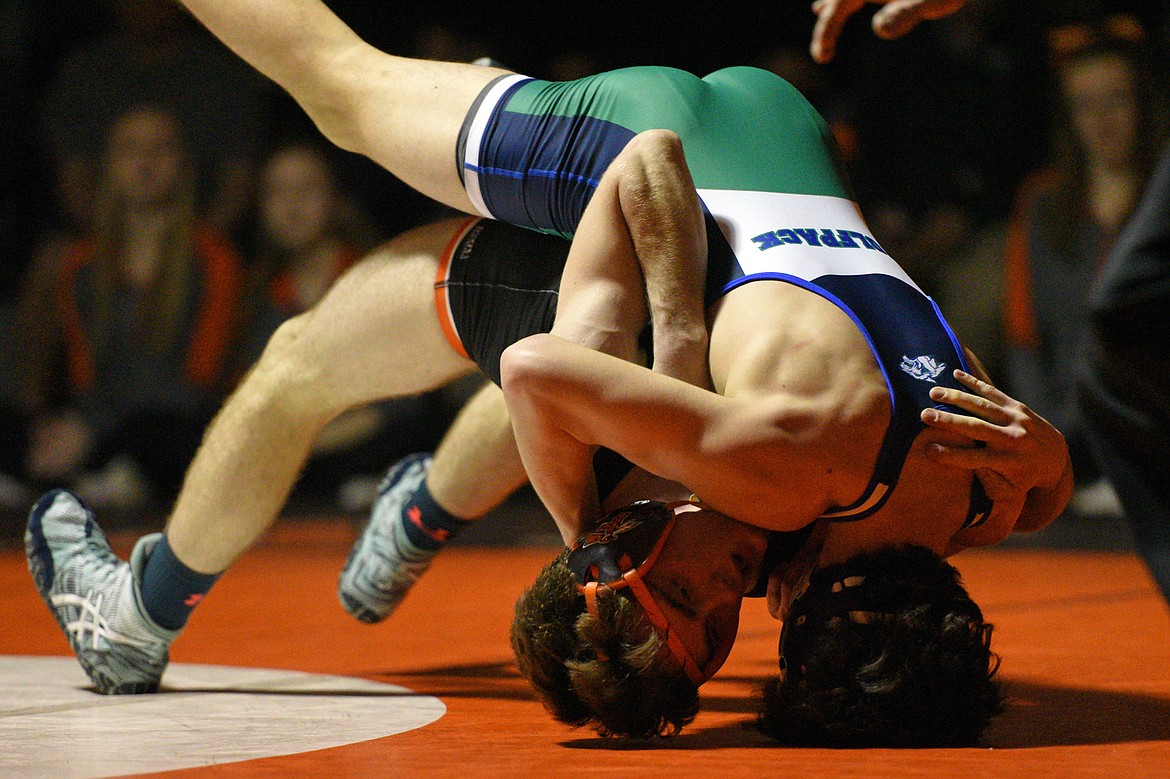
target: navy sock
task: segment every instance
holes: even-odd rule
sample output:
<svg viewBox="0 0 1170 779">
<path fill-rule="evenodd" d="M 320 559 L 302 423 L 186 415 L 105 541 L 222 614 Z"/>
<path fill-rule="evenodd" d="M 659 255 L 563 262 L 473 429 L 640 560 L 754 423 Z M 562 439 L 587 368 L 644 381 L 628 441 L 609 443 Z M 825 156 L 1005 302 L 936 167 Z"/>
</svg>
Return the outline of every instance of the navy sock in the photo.
<svg viewBox="0 0 1170 779">
<path fill-rule="evenodd" d="M 405 502 L 402 517 L 403 526 L 410 542 L 421 550 L 436 551 L 467 527 L 474 523 L 474 520 L 464 520 L 453 516 L 437 503 L 429 491 L 424 480 L 419 486 L 409 501 Z"/>
<path fill-rule="evenodd" d="M 148 614 L 161 627 L 174 630 L 184 626 L 191 612 L 219 577 L 219 574 L 203 574 L 190 569 L 173 554 L 165 533 L 148 558 L 142 576 L 141 589 L 143 605 Z"/>
</svg>

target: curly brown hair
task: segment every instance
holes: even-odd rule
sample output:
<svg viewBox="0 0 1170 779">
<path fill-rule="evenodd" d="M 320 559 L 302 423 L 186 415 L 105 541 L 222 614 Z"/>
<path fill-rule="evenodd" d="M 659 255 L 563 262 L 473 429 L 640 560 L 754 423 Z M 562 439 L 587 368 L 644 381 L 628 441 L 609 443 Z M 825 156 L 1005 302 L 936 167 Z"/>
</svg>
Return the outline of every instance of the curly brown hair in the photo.
<svg viewBox="0 0 1170 779">
<path fill-rule="evenodd" d="M 757 724 L 761 731 L 783 743 L 804 746 L 862 747 L 931 747 L 975 745 L 992 718 L 1003 710 L 1003 700 L 994 677 L 1000 660 L 989 650 L 993 626 L 985 622 L 980 608 L 970 598 L 953 566 L 924 547 L 894 546 L 856 555 L 839 568 L 863 580 L 882 613 L 858 621 L 845 612 L 793 626 L 802 632 L 800 657 L 786 659 L 791 667 L 785 677 L 769 679 L 763 690 L 764 709 Z M 813 582 L 802 598 L 819 596 L 813 591 L 833 586 L 833 581 Z"/>
<path fill-rule="evenodd" d="M 555 718 L 574 727 L 590 725 L 602 736 L 650 737 L 675 735 L 694 719 L 698 709 L 698 690 L 675 664 L 661 639 L 632 600 L 606 587 L 598 590 L 598 619 L 586 612 L 584 599 L 568 566 L 566 550 L 547 566 L 517 602 L 510 638 L 519 671 L 532 685 L 539 699 Z"/>
</svg>

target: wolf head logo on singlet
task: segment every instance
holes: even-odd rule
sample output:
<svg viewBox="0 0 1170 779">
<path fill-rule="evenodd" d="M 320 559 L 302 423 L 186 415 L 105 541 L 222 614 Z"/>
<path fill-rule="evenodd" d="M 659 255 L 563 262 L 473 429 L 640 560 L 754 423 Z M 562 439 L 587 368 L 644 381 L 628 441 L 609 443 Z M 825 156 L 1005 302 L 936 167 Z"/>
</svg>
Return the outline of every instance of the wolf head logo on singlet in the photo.
<svg viewBox="0 0 1170 779">
<path fill-rule="evenodd" d="M 923 355 L 913 358 L 903 355 L 899 368 L 914 378 L 932 383 L 943 371 L 946 367 L 946 363 L 940 363 L 932 355 Z"/>
</svg>

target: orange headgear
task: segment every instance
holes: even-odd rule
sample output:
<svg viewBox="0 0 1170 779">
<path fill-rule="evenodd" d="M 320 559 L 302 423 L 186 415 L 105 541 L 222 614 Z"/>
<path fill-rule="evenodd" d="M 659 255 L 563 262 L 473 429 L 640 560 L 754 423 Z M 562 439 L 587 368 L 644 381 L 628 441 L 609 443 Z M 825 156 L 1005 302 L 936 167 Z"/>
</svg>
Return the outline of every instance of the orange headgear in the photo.
<svg viewBox="0 0 1170 779">
<path fill-rule="evenodd" d="M 705 668 L 700 668 L 676 633 L 672 631 L 666 616 L 656 602 L 643 580 L 656 561 L 676 522 L 678 513 L 699 508 L 695 502 L 681 501 L 668 504 L 646 499 L 614 511 L 604 517 L 596 529 L 577 540 L 570 549 L 567 563 L 577 582 L 578 589 L 584 596 L 587 612 L 598 618 L 597 591 L 604 586 L 615 591 L 628 590 L 664 641 L 673 657 L 696 688 L 707 680 L 726 659 L 726 652 L 718 652 L 710 658 Z M 599 651 L 599 660 L 608 659 Z"/>
</svg>

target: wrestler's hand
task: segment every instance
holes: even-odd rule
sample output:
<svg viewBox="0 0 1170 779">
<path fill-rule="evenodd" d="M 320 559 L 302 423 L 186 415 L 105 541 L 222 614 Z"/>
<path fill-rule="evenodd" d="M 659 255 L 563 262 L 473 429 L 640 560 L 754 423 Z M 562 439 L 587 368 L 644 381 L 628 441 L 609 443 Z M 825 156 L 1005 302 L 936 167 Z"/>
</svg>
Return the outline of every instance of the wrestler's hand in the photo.
<svg viewBox="0 0 1170 779">
<path fill-rule="evenodd" d="M 817 18 L 810 47 L 811 55 L 816 62 L 823 64 L 828 62 L 833 58 L 838 40 L 846 21 L 868 3 L 882 3 L 883 7 L 874 14 L 871 24 L 876 35 L 884 39 L 891 40 L 906 34 L 921 21 L 942 18 L 955 12 L 965 5 L 966 0 L 816 0 L 811 7 Z"/>
<path fill-rule="evenodd" d="M 1062 434 L 1044 418 L 989 383 L 963 371 L 955 370 L 954 377 L 971 392 L 941 387 L 931 388 L 931 400 L 961 408 L 975 416 L 968 416 L 931 408 L 922 410 L 921 421 L 933 427 L 953 432 L 984 443 L 982 448 L 933 444 L 927 449 L 928 456 L 952 466 L 974 471 L 993 500 L 1013 500 L 1012 495 L 1027 495 L 1017 526 L 1018 531 L 1040 528 L 1060 513 L 1071 495 L 1072 473 L 1067 444 Z"/>
<path fill-rule="evenodd" d="M 1028 489 L 1035 487 L 1053 488 L 1060 480 L 1067 455 L 1067 445 L 1062 434 L 1046 420 L 1024 404 L 1012 398 L 989 383 L 961 370 L 954 370 L 954 377 L 972 392 L 942 387 L 933 387 L 929 393 L 932 400 L 957 407 L 975 415 L 968 416 L 937 409 L 924 409 L 921 415 L 922 421 L 933 427 L 957 433 L 987 445 L 977 448 L 933 444 L 927 452 L 938 461 L 969 470 L 988 468 L 1019 488 Z"/>
</svg>

